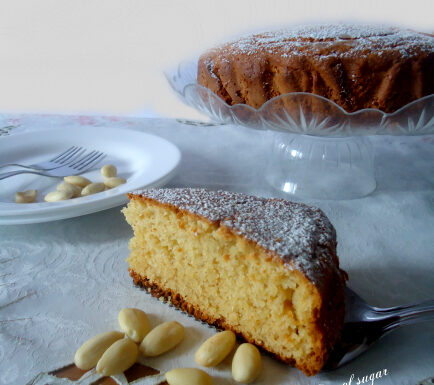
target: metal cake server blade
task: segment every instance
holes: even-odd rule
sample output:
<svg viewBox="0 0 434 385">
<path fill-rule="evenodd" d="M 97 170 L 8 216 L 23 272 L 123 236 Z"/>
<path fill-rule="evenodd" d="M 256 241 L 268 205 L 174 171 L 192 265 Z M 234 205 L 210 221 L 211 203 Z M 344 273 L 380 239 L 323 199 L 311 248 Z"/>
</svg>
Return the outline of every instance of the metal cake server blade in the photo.
<svg viewBox="0 0 434 385">
<path fill-rule="evenodd" d="M 434 320 L 434 300 L 430 300 L 414 304 L 385 308 L 374 307 L 366 303 L 361 297 L 348 287 L 345 287 L 345 315 L 343 331 L 340 341 L 335 345 L 329 358 L 322 370 L 325 372 L 333 370 L 343 366 L 358 357 L 367 350 L 384 335 L 399 327 L 411 324 Z M 171 301 L 161 297 L 154 300 L 164 302 L 169 306 L 191 318 L 212 329 L 221 330 L 217 327 L 197 318 L 172 304 Z M 141 289 L 151 294 L 151 290 L 143 287 Z"/>
<path fill-rule="evenodd" d="M 322 370 L 327 371 L 336 369 L 350 362 L 370 348 L 373 344 L 386 334 L 399 327 L 406 325 L 434 320 L 434 300 L 430 300 L 418 303 L 388 308 L 380 308 L 371 306 L 352 290 L 346 286 L 345 290 L 346 298 L 346 307 L 344 325 L 341 339 L 335 346 L 328 360 Z"/>
</svg>

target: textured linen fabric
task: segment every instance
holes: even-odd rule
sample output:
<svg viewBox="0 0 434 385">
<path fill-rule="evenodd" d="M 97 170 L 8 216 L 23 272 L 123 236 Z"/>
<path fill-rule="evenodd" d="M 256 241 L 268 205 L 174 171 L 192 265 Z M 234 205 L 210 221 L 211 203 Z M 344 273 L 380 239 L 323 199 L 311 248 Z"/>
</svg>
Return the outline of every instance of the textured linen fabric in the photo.
<svg viewBox="0 0 434 385">
<path fill-rule="evenodd" d="M 73 361 L 74 352 L 84 341 L 100 332 L 117 328 L 117 314 L 123 307 L 138 307 L 148 313 L 152 326 L 164 321 L 176 320 L 186 326 L 186 338 L 180 346 L 163 356 L 146 360 L 147 364 L 163 371 L 178 367 L 197 367 L 193 355 L 201 343 L 215 332 L 209 328 L 151 297 L 133 285 L 127 270 L 128 242 L 133 234 L 118 207 L 106 211 L 65 220 L 29 225 L 0 226 L 0 384 L 24 384 L 39 373 L 49 371 Z M 377 190 L 369 196 L 361 199 L 341 201 L 305 201 L 322 208 L 336 229 L 341 267 L 349 273 L 349 285 L 371 304 L 385 307 L 430 299 L 434 292 L 434 179 L 434 136 L 390 137 L 372 137 L 376 155 Z M 85 126 L 90 130 L 95 126 L 108 126 L 154 133 L 172 141 L 181 149 L 183 157 L 177 173 L 167 187 L 196 186 L 244 192 L 257 195 L 285 197 L 269 187 L 262 179 L 273 134 L 232 126 L 193 126 L 166 119 L 32 115 L 0 115 L 0 127 L 13 126 L 11 133 L 51 128 Z M 376 380 L 377 385 L 412 385 L 432 374 L 434 325 L 427 323 L 406 327 L 388 334 L 367 353 L 348 365 L 336 371 L 307 378 L 299 371 L 263 356 L 263 372 L 255 383 L 273 385 L 290 383 L 295 385 L 344 384 L 354 374 L 353 384 L 361 377 L 387 369 L 388 375 Z M 219 384 L 234 384 L 230 372 L 230 360 L 226 360 L 219 367 L 207 370 Z"/>
</svg>

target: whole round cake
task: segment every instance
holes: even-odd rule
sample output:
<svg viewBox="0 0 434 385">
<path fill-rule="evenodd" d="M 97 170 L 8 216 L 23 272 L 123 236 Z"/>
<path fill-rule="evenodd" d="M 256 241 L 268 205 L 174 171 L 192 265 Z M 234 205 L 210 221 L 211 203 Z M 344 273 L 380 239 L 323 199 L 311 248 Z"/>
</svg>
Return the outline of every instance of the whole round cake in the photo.
<svg viewBox="0 0 434 385">
<path fill-rule="evenodd" d="M 212 49 L 201 55 L 198 64 L 198 83 L 213 91 L 230 105 L 245 104 L 258 108 L 272 98 L 286 93 L 305 92 L 322 96 L 334 102 L 348 112 L 369 108 L 379 109 L 388 113 L 393 112 L 415 100 L 434 93 L 434 36 L 427 34 L 394 28 L 350 25 L 318 25 L 314 26 L 302 26 L 282 30 L 251 35 Z"/>
</svg>

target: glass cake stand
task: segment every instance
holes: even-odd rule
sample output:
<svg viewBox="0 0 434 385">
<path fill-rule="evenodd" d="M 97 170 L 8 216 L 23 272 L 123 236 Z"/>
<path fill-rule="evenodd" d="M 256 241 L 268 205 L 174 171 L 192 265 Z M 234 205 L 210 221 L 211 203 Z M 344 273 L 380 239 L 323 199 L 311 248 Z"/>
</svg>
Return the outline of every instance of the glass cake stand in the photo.
<svg viewBox="0 0 434 385">
<path fill-rule="evenodd" d="M 264 178 L 272 187 L 294 196 L 319 199 L 351 199 L 363 197 L 375 190 L 376 185 L 373 147 L 369 138 L 372 135 L 422 135 L 434 133 L 434 94 L 422 98 L 412 102 L 393 113 L 388 114 L 376 109 L 364 109 L 350 114 L 333 102 L 320 96 L 302 92 L 284 94 L 267 101 L 261 108 L 256 109 L 244 104 L 230 106 L 213 92 L 197 83 L 197 59 L 183 62 L 175 69 L 166 73 L 166 77 L 174 90 L 184 102 L 210 117 L 213 121 L 223 124 L 235 124 L 258 130 L 272 130 L 274 137 Z"/>
</svg>

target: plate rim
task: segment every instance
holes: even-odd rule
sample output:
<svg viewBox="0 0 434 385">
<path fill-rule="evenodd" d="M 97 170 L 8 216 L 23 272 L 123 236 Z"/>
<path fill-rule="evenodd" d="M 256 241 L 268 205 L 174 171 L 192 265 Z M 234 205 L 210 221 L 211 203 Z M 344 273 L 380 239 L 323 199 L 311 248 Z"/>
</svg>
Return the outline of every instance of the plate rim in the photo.
<svg viewBox="0 0 434 385">
<path fill-rule="evenodd" d="M 103 210 L 123 204 L 127 201 L 126 192 L 138 189 L 163 184 L 172 178 L 175 174 L 180 164 L 182 158 L 182 154 L 180 150 L 175 144 L 168 140 L 155 134 L 134 130 L 128 128 L 98 127 L 73 127 L 74 132 L 81 131 L 89 131 L 89 129 L 102 131 L 106 134 L 110 132 L 136 135 L 156 141 L 165 146 L 163 153 L 165 158 L 171 162 L 164 168 L 158 178 L 142 185 L 135 184 L 127 191 L 119 192 L 112 196 L 82 202 L 72 205 L 56 207 L 50 206 L 34 208 L 30 211 L 14 212 L 12 208 L 17 203 L 7 202 L 0 202 L 0 224 L 8 224 L 8 217 L 14 225 L 20 222 L 20 216 L 27 223 L 33 223 L 44 222 L 43 217 L 46 216 L 60 217 L 57 219 L 70 218 Z M 5 142 L 18 140 L 23 137 L 51 133 L 54 131 L 57 133 L 61 132 L 66 134 L 70 133 L 71 128 L 62 128 L 60 129 L 53 128 L 49 129 L 26 132 L 21 132 L 1 139 L 0 143 L 5 144 Z M 6 205 L 10 207 L 6 210 L 1 207 Z M 71 214 L 75 211 L 79 212 L 75 215 Z M 34 216 L 36 222 L 31 221 Z M 63 213 L 58 215 L 55 213 Z"/>
<path fill-rule="evenodd" d="M 103 207 L 99 207 L 95 209 L 81 211 L 77 214 L 70 215 L 74 210 L 69 210 L 67 214 L 58 211 L 46 213 L 39 215 L 21 215 L 0 217 L 0 226 L 11 225 L 21 225 L 43 223 L 66 219 L 70 219 L 102 211 L 121 206 L 128 202 L 126 194 L 118 202 L 114 202 Z M 147 187 L 152 188 L 160 187 L 169 181 L 176 173 L 178 166 L 177 166 L 165 176 L 154 183 L 147 185 Z"/>
</svg>

